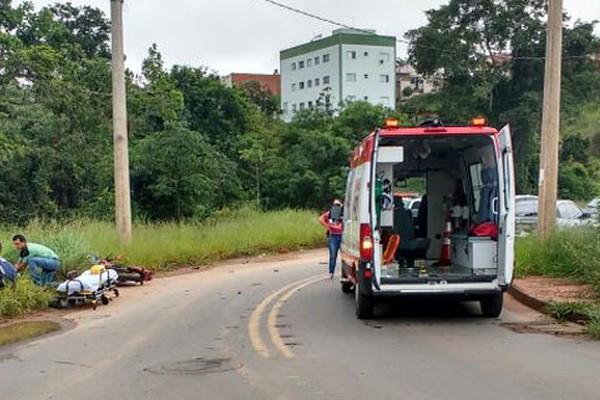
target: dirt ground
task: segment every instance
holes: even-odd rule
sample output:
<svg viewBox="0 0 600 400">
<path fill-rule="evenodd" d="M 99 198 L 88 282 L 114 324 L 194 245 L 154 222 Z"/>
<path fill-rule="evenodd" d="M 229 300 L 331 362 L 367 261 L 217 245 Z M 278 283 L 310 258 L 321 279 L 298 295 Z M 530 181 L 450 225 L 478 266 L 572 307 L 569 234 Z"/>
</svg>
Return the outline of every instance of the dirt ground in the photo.
<svg viewBox="0 0 600 400">
<path fill-rule="evenodd" d="M 579 302 L 593 299 L 590 285 L 583 285 L 575 283 L 567 279 L 561 278 L 551 278 L 539 276 L 532 276 L 522 279 L 515 279 L 513 285 L 528 295 L 545 303 L 558 302 Z"/>
</svg>

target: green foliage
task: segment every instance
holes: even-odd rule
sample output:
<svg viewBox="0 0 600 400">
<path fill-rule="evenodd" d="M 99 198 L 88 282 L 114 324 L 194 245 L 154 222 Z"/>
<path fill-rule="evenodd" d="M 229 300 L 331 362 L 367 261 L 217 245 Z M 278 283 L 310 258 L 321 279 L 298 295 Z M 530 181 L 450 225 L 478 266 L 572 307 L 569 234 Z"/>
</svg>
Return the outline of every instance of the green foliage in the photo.
<svg viewBox="0 0 600 400">
<path fill-rule="evenodd" d="M 589 302 L 559 302 L 557 303 L 552 303 L 546 308 L 545 312 L 546 312 L 561 322 L 570 321 L 577 322 L 585 324 L 587 334 L 594 339 L 600 339 L 600 304 Z"/>
<path fill-rule="evenodd" d="M 240 192 L 241 183 L 231 171 L 235 171 L 235 166 L 223 155 L 206 141 L 202 134 L 179 126 L 173 126 L 162 132 L 158 132 L 138 142 L 134 150 L 134 162 L 137 166 L 133 180 L 135 199 L 139 202 L 141 212 L 153 219 L 174 219 L 178 221 L 195 216 L 196 210 L 216 209 L 232 202 Z"/>
<path fill-rule="evenodd" d="M 527 193 L 536 191 L 539 159 L 539 135 L 541 124 L 546 26 L 546 2 L 539 0 L 528 1 L 516 0 L 452 0 L 447 4 L 427 12 L 428 25 L 408 32 L 410 60 L 420 72 L 430 76 L 442 77 L 445 83 L 441 91 L 433 95 L 412 97 L 403 107 L 404 111 L 415 117 L 423 113 L 433 113 L 449 124 L 463 124 L 474 115 L 487 115 L 492 126 L 512 125 L 518 192 Z M 599 39 L 594 33 L 595 23 L 578 22 L 564 29 L 562 112 L 562 131 L 565 135 L 563 166 L 570 171 L 562 178 L 566 186 L 560 190 L 571 198 L 584 199 L 589 197 L 590 182 L 596 179 L 596 167 L 584 160 L 598 148 L 594 143 L 600 143 L 597 127 L 597 112 L 600 101 L 600 74 L 592 56 L 598 53 Z M 574 143 L 567 138 L 580 134 L 591 137 L 592 145 L 572 159 Z M 582 174 L 582 167 L 570 165 L 572 161 L 582 164 L 586 172 Z"/>
<path fill-rule="evenodd" d="M 585 302 L 558 302 L 556 303 L 552 303 L 547 307 L 545 311 L 556 319 L 562 322 L 567 321 L 581 321 L 585 322 L 600 318 L 600 308 L 593 303 Z"/>
<path fill-rule="evenodd" d="M 589 200 L 595 197 L 598 192 L 598 181 L 596 173 L 592 176 L 584 164 L 574 161 L 568 161 L 561 164 L 559 171 L 558 183 L 559 191 L 559 197 L 564 199 L 585 200 Z"/>
<path fill-rule="evenodd" d="M 19 229 L 29 240 L 45 244 L 54 249 L 61 258 L 60 279 L 69 270 L 82 270 L 89 267 L 87 256 L 92 253 L 102 256 L 124 254 L 126 263 L 134 265 L 142 265 L 155 270 L 169 269 L 176 266 L 211 263 L 237 256 L 297 250 L 301 248 L 315 247 L 324 243 L 324 236 L 322 228 L 317 221 L 318 215 L 310 211 L 284 209 L 278 211 L 264 212 L 248 207 L 235 209 L 223 209 L 201 223 L 194 222 L 182 223 L 169 222 L 157 223 L 134 223 L 134 241 L 128 248 L 121 247 L 114 233 L 114 225 L 108 222 L 80 219 L 65 223 L 47 223 L 40 221 L 33 221 L 27 227 Z M 5 258 L 15 261 L 18 256 L 13 249 L 5 248 Z M 1 237 L 8 237 L 17 232 L 17 228 L 4 228 Z"/>
<path fill-rule="evenodd" d="M 590 321 L 586 326 L 586 333 L 596 340 L 600 340 L 600 318 L 595 318 Z"/>
<path fill-rule="evenodd" d="M 263 88 L 259 82 L 255 81 L 248 81 L 241 87 L 249 101 L 256 105 L 261 111 L 267 115 L 273 115 L 279 112 L 279 100 L 270 90 Z"/>
<path fill-rule="evenodd" d="M 45 308 L 52 299 L 54 295 L 53 290 L 42 288 L 34 284 L 27 278 L 24 277 L 17 280 L 16 285 L 7 285 L 4 289 L 0 290 L 0 318 L 12 317 L 29 313 L 35 310 Z"/>
<path fill-rule="evenodd" d="M 543 243 L 538 240 L 536 236 L 530 236 L 518 239 L 516 247 L 516 276 L 522 277 L 530 275 L 540 275 L 554 277 L 564 277 L 592 285 L 597 296 L 600 296 L 600 258 L 594 255 L 600 254 L 600 228 L 581 228 L 557 231 L 553 236 Z"/>
</svg>

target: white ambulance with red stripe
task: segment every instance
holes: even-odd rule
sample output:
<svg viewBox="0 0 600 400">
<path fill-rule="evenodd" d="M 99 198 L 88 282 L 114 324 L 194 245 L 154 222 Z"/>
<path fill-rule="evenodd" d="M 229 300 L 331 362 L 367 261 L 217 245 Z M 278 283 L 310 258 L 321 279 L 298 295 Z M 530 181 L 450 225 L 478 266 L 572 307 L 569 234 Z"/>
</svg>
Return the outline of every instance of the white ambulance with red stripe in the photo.
<svg viewBox="0 0 600 400">
<path fill-rule="evenodd" d="M 352 157 L 345 198 L 342 251 L 341 285 L 344 292 L 355 292 L 357 318 L 371 318 L 376 299 L 391 296 L 442 296 L 479 301 L 484 317 L 496 317 L 501 313 L 504 291 L 510 286 L 513 276 L 515 229 L 515 193 L 513 159 L 510 131 L 508 125 L 500 131 L 486 126 L 484 119 L 476 119 L 471 126 L 444 126 L 436 120 L 415 128 L 400 127 L 396 121 L 388 121 L 385 128 L 376 130 L 359 144 Z M 416 183 L 421 187 L 423 196 L 416 217 L 394 193 L 413 189 Z"/>
</svg>

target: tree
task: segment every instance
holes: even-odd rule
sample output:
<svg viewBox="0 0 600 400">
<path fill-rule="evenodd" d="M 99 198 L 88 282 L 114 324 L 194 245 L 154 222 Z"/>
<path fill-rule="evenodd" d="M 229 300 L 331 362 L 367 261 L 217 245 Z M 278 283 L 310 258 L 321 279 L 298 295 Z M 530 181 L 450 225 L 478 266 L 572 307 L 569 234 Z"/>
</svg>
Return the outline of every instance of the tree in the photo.
<svg viewBox="0 0 600 400">
<path fill-rule="evenodd" d="M 244 83 L 241 87 L 250 102 L 254 104 L 264 113 L 272 116 L 279 112 L 279 103 L 271 91 L 267 88 L 263 88 L 259 82 L 255 81 L 250 81 Z"/>
<path fill-rule="evenodd" d="M 134 198 L 143 214 L 153 219 L 173 219 L 179 221 L 188 218 L 196 217 L 201 218 L 207 216 L 207 212 L 233 203 L 240 198 L 241 184 L 235 175 L 231 174 L 232 164 L 225 156 L 207 142 L 203 135 L 179 125 L 167 127 L 165 131 L 156 133 L 139 141 L 133 151 L 134 159 L 137 166 L 133 178 Z"/>
<path fill-rule="evenodd" d="M 464 124 L 474 115 L 486 115 L 491 125 L 500 127 L 508 122 L 512 127 L 517 178 L 517 191 L 522 192 L 534 192 L 537 187 L 539 137 L 543 87 L 545 44 L 545 2 L 541 0 L 451 0 L 448 4 L 427 12 L 428 25 L 408 32 L 410 60 L 420 72 L 426 75 L 441 75 L 446 82 L 441 91 L 433 95 L 413 97 L 403 107 L 403 111 L 416 115 L 424 111 L 436 113 L 445 123 Z M 590 57 L 598 51 L 598 38 L 594 36 L 594 24 L 577 22 L 573 27 L 564 29 L 563 93 L 562 120 L 567 122 L 578 115 L 583 104 L 599 102 L 600 77 Z M 563 132 L 571 130 L 565 122 L 561 128 Z"/>
</svg>

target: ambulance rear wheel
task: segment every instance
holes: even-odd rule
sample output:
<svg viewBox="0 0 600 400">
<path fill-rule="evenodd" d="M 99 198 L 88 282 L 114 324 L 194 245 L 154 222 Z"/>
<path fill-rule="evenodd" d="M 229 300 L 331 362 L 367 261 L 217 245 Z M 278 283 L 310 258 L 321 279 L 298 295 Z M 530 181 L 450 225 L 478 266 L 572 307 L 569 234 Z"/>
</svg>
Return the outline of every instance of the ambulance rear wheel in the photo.
<svg viewBox="0 0 600 400">
<path fill-rule="evenodd" d="M 341 289 L 343 293 L 350 293 L 353 291 L 354 287 L 353 283 L 348 281 L 349 282 L 342 282 L 341 285 Z"/>
<path fill-rule="evenodd" d="M 503 305 L 503 293 L 499 293 L 490 295 L 480 299 L 480 306 L 482 313 L 483 317 L 488 318 L 495 318 L 499 317 L 502 311 Z"/>
<path fill-rule="evenodd" d="M 109 299 L 106 295 L 102 295 L 101 297 L 101 301 L 103 305 L 108 305 L 110 300 Z"/>
<path fill-rule="evenodd" d="M 374 305 L 372 297 L 363 293 L 362 292 L 358 283 L 355 289 L 355 309 L 356 317 L 361 320 L 366 319 L 372 318 Z"/>
</svg>

